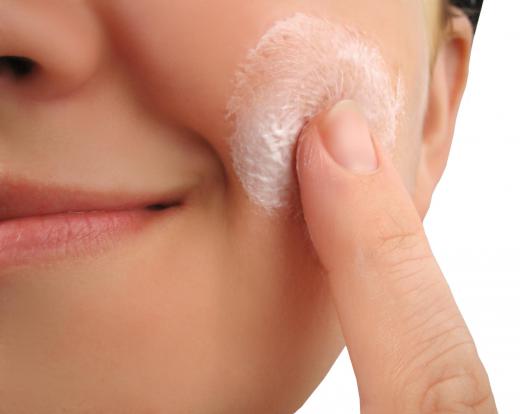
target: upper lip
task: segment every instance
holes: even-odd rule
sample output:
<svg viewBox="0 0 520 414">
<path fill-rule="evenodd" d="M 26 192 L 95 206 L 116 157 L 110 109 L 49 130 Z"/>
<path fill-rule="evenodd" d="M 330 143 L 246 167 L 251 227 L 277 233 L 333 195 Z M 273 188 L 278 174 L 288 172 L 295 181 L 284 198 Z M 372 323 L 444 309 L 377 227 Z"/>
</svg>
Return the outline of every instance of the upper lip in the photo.
<svg viewBox="0 0 520 414">
<path fill-rule="evenodd" d="M 90 211 L 129 210 L 160 205 L 166 207 L 180 203 L 181 195 L 134 194 L 115 191 L 88 191 L 84 189 L 67 186 L 59 186 L 36 182 L 23 178 L 0 178 L 0 221 L 18 218 L 71 212 Z"/>
</svg>

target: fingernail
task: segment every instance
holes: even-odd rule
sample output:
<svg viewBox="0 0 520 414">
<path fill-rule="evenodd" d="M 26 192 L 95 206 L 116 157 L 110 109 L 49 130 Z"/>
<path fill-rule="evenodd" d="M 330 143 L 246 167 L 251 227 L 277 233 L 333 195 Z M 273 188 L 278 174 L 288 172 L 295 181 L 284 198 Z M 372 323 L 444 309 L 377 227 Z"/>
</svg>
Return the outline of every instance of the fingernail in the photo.
<svg viewBox="0 0 520 414">
<path fill-rule="evenodd" d="M 355 102 L 350 100 L 344 100 L 339 102 L 323 116 L 317 125 L 323 144 L 333 159 L 339 164 L 348 170 L 354 173 L 368 173 L 377 169 L 378 163 L 367 121 Z"/>
</svg>

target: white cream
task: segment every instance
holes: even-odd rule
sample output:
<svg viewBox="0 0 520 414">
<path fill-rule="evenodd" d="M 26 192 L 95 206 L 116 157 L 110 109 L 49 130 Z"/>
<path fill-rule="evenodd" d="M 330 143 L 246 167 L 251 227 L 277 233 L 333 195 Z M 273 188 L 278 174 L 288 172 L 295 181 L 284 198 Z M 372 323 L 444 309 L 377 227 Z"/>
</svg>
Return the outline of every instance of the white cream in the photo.
<svg viewBox="0 0 520 414">
<path fill-rule="evenodd" d="M 404 91 L 398 75 L 394 88 L 391 74 L 376 44 L 357 30 L 319 17 L 298 13 L 293 16 L 275 23 L 262 37 L 255 48 L 249 51 L 244 63 L 240 65 L 235 75 L 233 93 L 228 103 L 226 118 L 234 120 L 235 133 L 229 138 L 234 169 L 250 199 L 270 213 L 277 209 L 288 205 L 291 193 L 295 189 L 294 160 L 294 149 L 299 134 L 308 120 L 340 100 L 347 98 L 356 101 L 367 118 L 373 135 L 390 151 L 394 145 L 399 111 L 403 106 Z"/>
</svg>

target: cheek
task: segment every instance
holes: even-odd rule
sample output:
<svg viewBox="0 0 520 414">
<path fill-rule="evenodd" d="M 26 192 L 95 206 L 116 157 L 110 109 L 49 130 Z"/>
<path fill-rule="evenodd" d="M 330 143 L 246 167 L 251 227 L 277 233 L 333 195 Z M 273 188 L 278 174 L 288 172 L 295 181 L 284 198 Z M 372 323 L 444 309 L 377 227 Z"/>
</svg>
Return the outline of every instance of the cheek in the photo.
<svg viewBox="0 0 520 414">
<path fill-rule="evenodd" d="M 416 175 L 420 159 L 423 135 L 423 125 L 428 102 L 429 90 L 429 59 L 427 49 L 423 47 L 414 49 L 411 54 L 407 56 L 403 56 L 402 61 L 409 63 L 403 65 L 403 78 L 406 84 L 407 97 L 398 126 L 396 134 L 397 136 L 393 156 L 394 163 L 404 182 L 409 192 L 413 194 L 415 186 Z"/>
<path fill-rule="evenodd" d="M 309 120 L 341 99 L 351 99 L 357 102 L 367 118 L 373 135 L 389 150 L 394 150 L 398 123 L 404 99 L 404 84 L 400 74 L 394 76 L 388 68 L 381 52 L 373 41 L 355 29 L 317 17 L 297 12 L 294 16 L 278 22 L 268 30 L 237 71 L 234 82 L 234 90 L 227 106 L 227 117 L 233 119 L 235 128 L 230 140 L 234 169 L 250 199 L 268 211 L 287 206 L 292 198 L 292 192 L 296 188 L 293 171 L 295 145 L 302 128 Z"/>
</svg>

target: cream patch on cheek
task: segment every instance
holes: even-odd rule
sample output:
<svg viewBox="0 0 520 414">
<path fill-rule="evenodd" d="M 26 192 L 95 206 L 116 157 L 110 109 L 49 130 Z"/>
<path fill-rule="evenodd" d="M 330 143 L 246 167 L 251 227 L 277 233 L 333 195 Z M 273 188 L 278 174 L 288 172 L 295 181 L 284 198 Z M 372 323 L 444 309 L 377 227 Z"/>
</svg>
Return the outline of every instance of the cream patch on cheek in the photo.
<svg viewBox="0 0 520 414">
<path fill-rule="evenodd" d="M 238 68 L 234 78 L 233 91 L 228 103 L 226 118 L 234 120 L 234 134 L 229 138 L 234 169 L 250 199 L 269 212 L 288 205 L 296 185 L 293 167 L 296 141 L 303 127 L 309 120 L 341 99 L 351 99 L 357 102 L 369 122 L 372 133 L 386 149 L 393 150 L 399 114 L 403 105 L 404 93 L 399 74 L 394 88 L 391 75 L 377 46 L 367 37 L 358 31 L 345 25 L 331 22 L 324 18 L 298 13 L 293 16 L 275 23 L 263 36 L 255 48 L 249 51 L 245 60 Z"/>
</svg>

